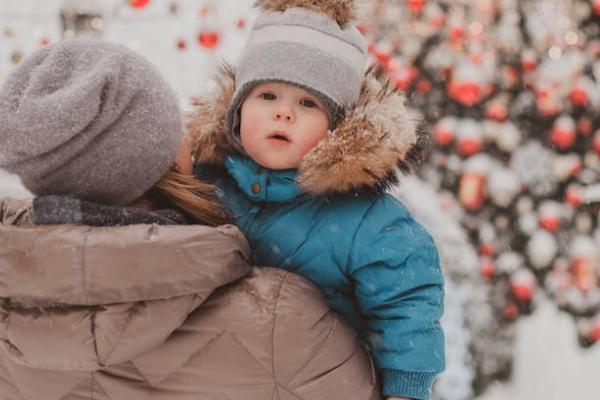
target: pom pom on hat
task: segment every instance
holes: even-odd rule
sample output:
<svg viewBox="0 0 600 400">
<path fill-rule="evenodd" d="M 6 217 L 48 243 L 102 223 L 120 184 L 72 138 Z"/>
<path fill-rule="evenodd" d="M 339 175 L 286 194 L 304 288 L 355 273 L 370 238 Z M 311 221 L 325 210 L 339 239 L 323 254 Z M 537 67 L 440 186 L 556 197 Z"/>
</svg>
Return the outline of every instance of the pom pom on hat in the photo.
<svg viewBox="0 0 600 400">
<path fill-rule="evenodd" d="M 258 0 L 255 6 L 264 11 L 271 11 L 282 12 L 291 8 L 302 8 L 324 14 L 337 22 L 339 26 L 344 26 L 356 19 L 356 8 L 355 1 L 351 0 Z"/>
</svg>

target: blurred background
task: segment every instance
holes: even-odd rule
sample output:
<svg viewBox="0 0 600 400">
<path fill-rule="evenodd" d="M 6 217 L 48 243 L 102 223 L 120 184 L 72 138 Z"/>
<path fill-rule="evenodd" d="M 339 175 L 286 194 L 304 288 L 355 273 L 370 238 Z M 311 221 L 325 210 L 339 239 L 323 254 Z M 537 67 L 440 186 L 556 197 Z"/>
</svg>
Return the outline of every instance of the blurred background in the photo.
<svg viewBox="0 0 600 400">
<path fill-rule="evenodd" d="M 436 399 L 461 400 L 600 398 L 600 223 L 600 0 L 361 0 L 358 26 L 368 42 L 372 61 L 407 97 L 422 130 L 429 134 L 427 159 L 417 168 L 415 177 L 407 177 L 392 193 L 402 199 L 434 236 L 439 247 L 447 283 L 445 325 L 448 367 L 435 386 Z M 178 93 L 185 111 L 216 85 L 211 76 L 224 60 L 234 64 L 253 21 L 252 0 L 0 0 L 0 84 L 24 57 L 40 47 L 71 37 L 92 37 L 121 43 L 145 55 L 158 67 Z M 25 197 L 30 196 L 15 177 L 0 170 L 0 196 Z"/>
</svg>

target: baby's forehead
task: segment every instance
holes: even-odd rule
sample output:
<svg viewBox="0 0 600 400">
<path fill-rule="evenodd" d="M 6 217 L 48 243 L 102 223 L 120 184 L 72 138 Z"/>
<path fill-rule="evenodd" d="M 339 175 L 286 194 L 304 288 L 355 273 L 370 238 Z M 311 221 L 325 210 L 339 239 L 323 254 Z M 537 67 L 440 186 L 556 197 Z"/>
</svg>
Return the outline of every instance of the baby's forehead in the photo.
<svg viewBox="0 0 600 400">
<path fill-rule="evenodd" d="M 254 91 L 271 89 L 272 90 L 283 90 L 292 93 L 296 93 L 309 96 L 312 96 L 312 94 L 306 90 L 296 85 L 285 82 L 273 81 L 271 82 L 263 82 L 258 84 L 254 89 Z"/>
</svg>

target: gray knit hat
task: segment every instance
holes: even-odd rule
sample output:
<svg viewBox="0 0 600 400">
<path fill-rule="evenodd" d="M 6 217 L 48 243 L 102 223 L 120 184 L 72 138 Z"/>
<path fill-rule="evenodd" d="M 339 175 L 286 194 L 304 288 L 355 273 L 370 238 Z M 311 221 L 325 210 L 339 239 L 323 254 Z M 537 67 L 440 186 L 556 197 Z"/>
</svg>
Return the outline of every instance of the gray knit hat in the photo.
<svg viewBox="0 0 600 400">
<path fill-rule="evenodd" d="M 35 195 L 64 194 L 109 205 L 124 205 L 132 203 L 154 185 L 174 162 L 183 133 L 182 124 L 177 98 L 160 74 L 146 59 L 122 46 L 90 40 L 67 40 L 38 50 L 19 65 L 0 89 L 0 167 L 20 176 L 25 186 Z"/>
<path fill-rule="evenodd" d="M 274 81 L 290 83 L 306 89 L 324 102 L 328 115 L 331 129 L 333 129 L 343 110 L 357 102 L 368 60 L 367 47 L 364 39 L 352 22 L 355 2 L 347 0 L 323 0 L 319 2 L 302 0 L 262 0 L 257 3 L 261 11 L 254 24 L 250 35 L 240 59 L 235 69 L 236 81 L 235 92 L 227 116 L 229 141 L 238 149 L 242 151 L 239 136 L 240 109 L 247 95 L 260 83 Z"/>
</svg>

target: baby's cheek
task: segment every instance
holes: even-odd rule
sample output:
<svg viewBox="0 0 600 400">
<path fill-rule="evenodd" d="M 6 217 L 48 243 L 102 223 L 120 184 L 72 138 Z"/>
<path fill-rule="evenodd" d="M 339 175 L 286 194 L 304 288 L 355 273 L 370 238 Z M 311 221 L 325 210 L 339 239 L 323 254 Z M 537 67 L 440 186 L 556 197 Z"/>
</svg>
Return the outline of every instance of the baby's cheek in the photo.
<svg viewBox="0 0 600 400">
<path fill-rule="evenodd" d="M 244 118 L 242 118 L 240 126 L 240 132 L 242 136 L 242 139 L 251 139 L 258 135 L 260 131 L 260 120 L 253 116 L 247 116 Z"/>
<path fill-rule="evenodd" d="M 313 148 L 318 145 L 321 140 L 325 137 L 326 133 L 325 129 L 324 131 L 317 134 L 311 135 L 307 137 L 303 145 L 304 149 L 302 150 L 304 151 L 303 155 L 307 153 Z"/>
</svg>

